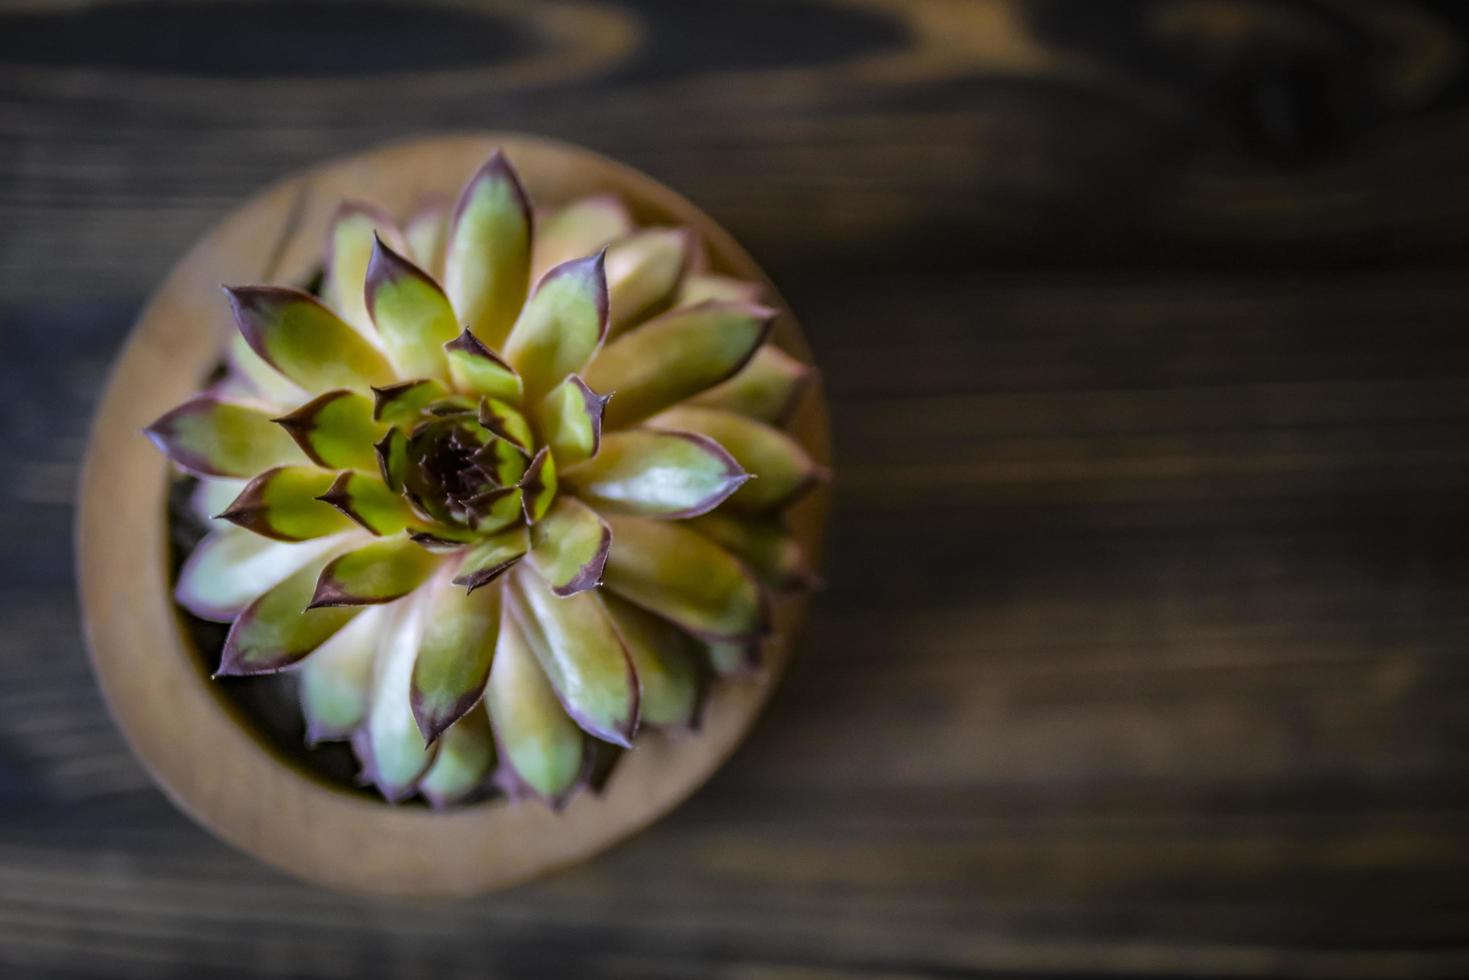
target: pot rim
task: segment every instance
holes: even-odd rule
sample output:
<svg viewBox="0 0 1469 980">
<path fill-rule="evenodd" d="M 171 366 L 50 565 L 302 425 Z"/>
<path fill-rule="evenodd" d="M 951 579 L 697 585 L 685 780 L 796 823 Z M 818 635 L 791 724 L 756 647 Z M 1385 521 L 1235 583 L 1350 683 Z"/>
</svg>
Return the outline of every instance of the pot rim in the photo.
<svg viewBox="0 0 1469 980">
<path fill-rule="evenodd" d="M 513 804 L 499 798 L 444 811 L 393 806 L 335 786 L 275 755 L 207 674 L 172 600 L 165 510 L 169 468 L 142 436 L 142 428 L 193 392 L 218 358 L 231 324 L 217 287 L 221 282 L 301 279 L 317 259 L 329 216 L 343 197 L 365 198 L 403 216 L 430 194 L 451 194 L 496 147 L 513 160 L 533 200 L 554 202 L 604 190 L 620 195 L 641 224 L 676 223 L 694 227 L 706 245 L 712 270 L 763 282 L 780 312 L 772 338 L 781 348 L 809 364 L 811 353 L 788 307 L 749 255 L 715 222 L 685 199 L 638 171 L 579 147 L 516 133 L 437 136 L 391 144 L 325 163 L 276 182 L 209 229 L 174 266 L 139 316 L 111 370 L 91 427 L 79 486 L 75 538 L 81 612 L 93 669 L 110 711 L 150 776 L 180 808 L 218 837 L 290 874 L 343 891 L 408 896 L 468 895 L 506 887 L 588 858 L 664 816 L 710 778 L 744 738 L 782 674 L 810 603 L 806 593 L 777 597 L 764 666 L 756 675 L 713 684 L 696 734 L 645 732 L 618 766 L 602 794 L 580 793 L 559 814 L 537 804 Z M 829 419 L 818 379 L 786 429 L 822 464 L 830 465 Z M 830 490 L 820 486 L 788 512 L 791 526 L 815 565 L 819 561 Z"/>
</svg>

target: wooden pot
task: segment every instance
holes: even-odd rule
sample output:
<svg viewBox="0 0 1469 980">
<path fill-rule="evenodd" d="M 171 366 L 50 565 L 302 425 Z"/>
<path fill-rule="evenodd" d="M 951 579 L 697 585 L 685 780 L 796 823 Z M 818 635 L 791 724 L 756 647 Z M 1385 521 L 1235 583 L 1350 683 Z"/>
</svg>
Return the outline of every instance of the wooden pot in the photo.
<svg viewBox="0 0 1469 980">
<path fill-rule="evenodd" d="M 169 468 L 141 433 L 144 426 L 195 391 L 218 360 L 231 324 L 220 283 L 304 281 L 317 265 L 329 217 L 344 197 L 373 201 L 402 216 L 431 196 L 450 197 L 497 145 L 513 160 L 534 201 L 547 206 L 593 192 L 613 191 L 629 205 L 639 223 L 689 225 L 704 238 L 714 270 L 764 282 L 763 273 L 725 231 L 687 201 L 648 177 L 583 149 L 524 136 L 488 135 L 423 140 L 369 151 L 284 179 L 237 210 L 207 233 L 175 267 L 144 310 L 115 366 L 91 433 L 81 485 L 76 534 L 82 607 L 94 668 L 113 715 L 152 776 L 181 808 L 223 839 L 292 874 L 335 888 L 398 895 L 464 895 L 504 887 L 589 857 L 664 815 L 708 779 L 746 734 L 780 677 L 809 602 L 805 595 L 779 597 L 772 610 L 775 632 L 760 673 L 713 685 L 699 732 L 679 736 L 642 732 L 601 795 L 583 792 L 558 814 L 538 804 L 493 800 L 440 812 L 417 806 L 393 806 L 324 780 L 273 750 L 232 705 L 221 684 L 210 679 L 171 599 L 166 502 Z M 829 423 L 822 395 L 810 391 L 789 428 L 818 461 L 829 463 Z M 814 562 L 819 557 L 828 493 L 821 487 L 791 511 L 792 525 Z M 803 361 L 811 358 L 794 318 L 784 311 L 775 325 L 774 342 Z"/>
</svg>

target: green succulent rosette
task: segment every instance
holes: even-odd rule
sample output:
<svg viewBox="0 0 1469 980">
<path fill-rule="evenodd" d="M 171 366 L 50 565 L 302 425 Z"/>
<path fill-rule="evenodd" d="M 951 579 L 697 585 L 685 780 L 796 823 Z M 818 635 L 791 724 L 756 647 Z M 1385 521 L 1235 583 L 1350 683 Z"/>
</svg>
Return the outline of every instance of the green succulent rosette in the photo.
<svg viewBox="0 0 1469 980">
<path fill-rule="evenodd" d="M 147 433 L 180 468 L 200 480 L 194 503 L 211 528 L 181 569 L 175 598 L 191 614 L 231 625 L 217 673 L 246 676 L 295 669 L 309 741 L 349 740 L 367 779 L 391 802 L 420 794 L 435 805 L 452 804 L 496 783 L 513 797 L 533 796 L 558 806 L 593 776 L 609 745 L 630 748 L 640 727 L 693 726 L 708 677 L 747 668 L 764 632 L 767 590 L 803 587 L 811 576 L 780 513 L 823 474 L 781 426 L 808 379 L 808 368 L 766 343 L 775 311 L 759 304 L 759 286 L 705 272 L 699 241 L 685 228 L 639 227 L 612 196 L 589 197 L 548 211 L 535 211 L 509 162 L 497 153 L 472 176 L 453 207 L 422 210 L 402 224 L 367 204 L 343 203 L 328 230 L 320 295 L 276 285 L 227 288 L 236 324 L 224 379 L 159 419 Z"/>
</svg>

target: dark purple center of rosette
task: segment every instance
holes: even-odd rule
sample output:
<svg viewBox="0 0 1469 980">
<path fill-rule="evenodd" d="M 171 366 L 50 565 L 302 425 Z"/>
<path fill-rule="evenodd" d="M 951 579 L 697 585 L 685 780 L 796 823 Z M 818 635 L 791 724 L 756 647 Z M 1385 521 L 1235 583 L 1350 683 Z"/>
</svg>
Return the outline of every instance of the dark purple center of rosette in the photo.
<svg viewBox="0 0 1469 980">
<path fill-rule="evenodd" d="M 472 413 L 464 412 L 430 419 L 419 424 L 409 435 L 407 445 L 407 467 L 404 484 L 408 499 L 424 512 L 425 516 L 444 523 L 475 528 L 489 513 L 490 507 L 512 490 L 502 479 L 508 475 L 504 466 L 505 448 L 501 440 L 478 423 Z"/>
</svg>

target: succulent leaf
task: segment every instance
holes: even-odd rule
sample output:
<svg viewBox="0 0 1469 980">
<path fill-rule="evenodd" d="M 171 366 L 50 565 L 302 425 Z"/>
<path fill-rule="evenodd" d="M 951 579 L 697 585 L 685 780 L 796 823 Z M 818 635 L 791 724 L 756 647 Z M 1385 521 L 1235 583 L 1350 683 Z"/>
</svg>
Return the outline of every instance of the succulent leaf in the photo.
<svg viewBox="0 0 1469 980">
<path fill-rule="evenodd" d="M 490 583 L 506 572 L 525 556 L 530 547 L 528 533 L 524 527 L 515 527 L 480 540 L 466 552 L 453 580 L 454 585 L 462 586 L 472 592 Z"/>
<path fill-rule="evenodd" d="M 302 661 L 299 668 L 299 697 L 307 728 L 306 739 L 309 744 L 348 738 L 366 716 L 374 663 L 382 631 L 391 621 L 395 611 L 388 607 L 370 607 L 365 609 Z"/>
<path fill-rule="evenodd" d="M 276 541 L 230 524 L 224 524 L 201 539 L 181 568 L 175 591 L 176 600 L 192 614 L 206 620 L 224 623 L 231 622 L 253 601 L 311 560 L 340 545 L 341 539 L 334 536 L 300 543 Z"/>
<path fill-rule="evenodd" d="M 342 544 L 340 538 L 322 538 L 301 542 L 272 541 L 248 530 L 226 523 L 204 536 L 184 562 L 172 596 L 193 615 L 216 623 L 229 623 L 254 601 L 309 561 Z"/>
<path fill-rule="evenodd" d="M 502 589 L 467 591 L 440 577 L 428 589 L 425 629 L 412 675 L 411 703 L 414 716 L 425 741 L 432 742 L 462 717 L 479 701 L 489 675 L 501 614 Z"/>
<path fill-rule="evenodd" d="M 449 216 L 449 206 L 445 203 L 435 203 L 419 208 L 406 220 L 404 234 L 409 254 L 414 262 L 437 280 L 442 280 Z"/>
<path fill-rule="evenodd" d="M 230 374 L 244 383 L 265 403 L 280 406 L 298 404 L 308 396 L 306 391 L 288 379 L 256 353 L 243 334 L 237 330 L 231 335 L 227 353 L 227 361 Z"/>
<path fill-rule="evenodd" d="M 520 488 L 507 486 L 487 491 L 476 500 L 480 509 L 475 518 L 474 529 L 480 533 L 493 535 L 513 526 L 522 520 L 523 508 L 523 494 Z"/>
<path fill-rule="evenodd" d="M 596 253 L 613 241 L 628 234 L 634 228 L 631 216 L 620 200 L 611 195 L 597 195 L 580 199 L 544 215 L 539 215 L 535 228 L 532 268 L 532 277 L 538 279 L 547 271 L 567 261 Z"/>
<path fill-rule="evenodd" d="M 301 451 L 290 437 L 273 423 L 269 414 L 251 406 L 219 400 L 212 396 L 205 395 L 193 398 L 159 418 L 144 431 L 158 448 L 185 470 L 200 476 L 247 477 L 273 466 L 306 462 Z"/>
<path fill-rule="evenodd" d="M 534 438 L 529 425 L 524 417 L 514 408 L 502 400 L 486 397 L 481 399 L 477 415 L 478 422 L 493 434 L 509 442 L 523 454 L 530 452 L 534 444 Z"/>
<path fill-rule="evenodd" d="M 589 388 L 579 375 L 573 374 L 560 383 L 533 408 L 532 415 L 537 429 L 560 467 L 565 468 L 590 458 L 599 451 L 603 416 L 611 395 L 598 395 Z"/>
<path fill-rule="evenodd" d="M 407 437 L 400 428 L 392 428 L 374 447 L 379 463 L 379 471 L 388 487 L 395 493 L 401 493 L 404 487 L 408 468 Z"/>
<path fill-rule="evenodd" d="M 230 505 L 247 486 L 249 480 L 224 478 L 201 478 L 190 499 L 190 508 L 194 515 L 212 528 L 227 527 L 229 523 L 216 517 Z"/>
<path fill-rule="evenodd" d="M 343 319 L 366 337 L 373 338 L 374 330 L 366 306 L 362 288 L 376 240 L 381 238 L 400 251 L 405 245 L 393 219 L 379 208 L 366 203 L 350 201 L 340 205 L 329 227 L 324 269 L 322 295 L 327 304 L 340 313 Z"/>
<path fill-rule="evenodd" d="M 412 592 L 427 580 L 439 563 L 439 558 L 404 536 L 372 542 L 334 559 L 322 570 L 308 608 L 372 605 L 390 602 Z"/>
<path fill-rule="evenodd" d="M 812 369 L 769 343 L 760 347 L 744 368 L 728 380 L 694 397 L 688 404 L 695 406 L 733 412 L 773 425 L 781 425 L 789 418 L 812 379 Z"/>
<path fill-rule="evenodd" d="M 586 743 L 582 732 L 566 713 L 532 651 L 514 616 L 504 615 L 485 697 L 501 760 L 516 786 L 524 787 L 559 807 L 576 787 L 583 773 Z"/>
<path fill-rule="evenodd" d="M 739 301 L 756 304 L 761 298 L 762 286 L 758 283 L 710 273 L 695 273 L 683 278 L 674 306 L 682 307 L 712 301 Z"/>
<path fill-rule="evenodd" d="M 321 498 L 330 491 L 335 478 L 333 473 L 312 467 L 283 466 L 268 470 L 248 483 L 240 494 L 219 517 L 261 535 L 284 541 L 299 541 L 340 533 L 354 527 L 348 518 Z"/>
<path fill-rule="evenodd" d="M 456 338 L 445 345 L 452 378 L 456 387 L 472 394 L 519 402 L 523 392 L 523 382 L 513 369 L 466 329 Z"/>
<path fill-rule="evenodd" d="M 419 782 L 418 789 L 434 808 L 442 809 L 471 795 L 484 785 L 495 761 L 495 753 L 488 715 L 483 707 L 476 707 L 446 730 L 437 741 L 437 751 L 431 766 Z"/>
<path fill-rule="evenodd" d="M 739 561 L 701 535 L 677 522 L 627 516 L 603 515 L 613 532 L 613 543 L 604 572 L 604 584 L 610 590 L 698 636 L 713 640 L 745 640 L 760 634 L 766 623 L 760 590 L 752 574 Z"/>
<path fill-rule="evenodd" d="M 307 563 L 251 603 L 234 622 L 225 641 L 217 676 L 246 675 L 274 672 L 300 661 L 348 623 L 359 612 L 357 608 L 308 609 L 319 574 L 335 553 L 335 549 Z"/>
<path fill-rule="evenodd" d="M 735 555 L 749 566 L 766 585 L 776 589 L 785 589 L 817 586 L 817 578 L 806 563 L 799 544 L 778 518 L 752 515 L 748 516 L 721 511 L 701 516 L 690 522 L 690 526 Z"/>
<path fill-rule="evenodd" d="M 339 474 L 326 493 L 317 498 L 336 509 L 356 523 L 376 536 L 399 534 L 413 524 L 414 514 L 401 495 L 392 492 L 382 480 L 364 473 L 350 471 Z"/>
<path fill-rule="evenodd" d="M 444 345 L 459 335 L 454 308 L 441 288 L 427 273 L 378 240 L 375 244 L 367 270 L 365 295 L 368 311 L 399 375 L 403 377 L 449 380 L 449 371 Z"/>
<path fill-rule="evenodd" d="M 627 748 L 638 724 L 639 685 L 628 653 L 597 592 L 585 591 L 563 598 L 556 596 L 536 573 L 521 569 L 508 581 L 517 604 L 515 613 L 532 650 L 565 709 L 583 730 L 595 737 Z"/>
<path fill-rule="evenodd" d="M 685 228 L 654 228 L 633 233 L 607 246 L 606 271 L 609 292 L 610 330 L 614 335 L 669 306 L 672 302 L 679 281 L 689 264 L 694 250 L 693 235 Z"/>
<path fill-rule="evenodd" d="M 784 506 L 825 478 L 825 471 L 816 465 L 796 441 L 781 431 L 750 418 L 719 410 L 688 407 L 680 407 L 655 417 L 653 424 L 701 433 L 717 441 L 742 467 L 756 478 L 740 488 L 730 499 L 730 507 L 749 512 L 767 512 Z"/>
<path fill-rule="evenodd" d="M 410 702 L 411 676 L 424 626 L 424 604 L 415 596 L 395 607 L 392 621 L 382 635 L 375 665 L 367 717 L 364 723 L 353 735 L 352 744 L 362 766 L 365 780 L 375 785 L 388 801 L 401 800 L 412 794 L 417 784 L 434 760 L 437 744 L 425 744 L 413 715 Z"/>
<path fill-rule="evenodd" d="M 569 375 L 585 367 L 606 334 L 608 319 L 608 292 L 603 253 L 566 262 L 552 269 L 540 280 L 510 334 L 505 349 L 505 358 L 523 380 L 526 399 L 537 400 Z"/>
<path fill-rule="evenodd" d="M 291 413 L 274 419 L 298 445 L 308 458 L 320 466 L 333 469 L 374 469 L 377 465 L 373 444 L 383 435 L 383 427 L 374 422 L 373 402 L 363 395 L 346 389 L 339 389 L 319 396 Z"/>
<path fill-rule="evenodd" d="M 557 597 L 566 597 L 599 585 L 611 542 L 611 531 L 595 511 L 578 500 L 563 496 L 557 500 L 544 518 L 532 526 L 530 533 L 531 548 L 529 555 L 531 564 Z"/>
<path fill-rule="evenodd" d="M 542 447 L 526 469 L 519 485 L 522 495 L 521 503 L 526 521 L 532 524 L 545 516 L 555 498 L 559 483 L 555 462 L 547 447 Z"/>
<path fill-rule="evenodd" d="M 445 263 L 445 289 L 460 318 L 480 341 L 493 349 L 501 347 L 523 304 L 529 284 L 529 259 L 531 244 L 531 215 L 529 202 L 512 167 L 502 153 L 496 152 L 466 185 L 456 205 L 450 226 Z"/>
<path fill-rule="evenodd" d="M 616 398 L 607 406 L 606 423 L 615 428 L 628 426 L 710 388 L 739 371 L 766 338 L 775 311 L 746 303 L 712 303 L 673 311 L 648 322 L 607 344 L 584 373 L 587 383 L 599 391 L 616 391 Z"/>
<path fill-rule="evenodd" d="M 567 472 L 564 479 L 585 499 L 603 509 L 652 517 L 687 518 L 711 511 L 737 490 L 750 477 L 716 441 L 696 433 L 647 429 L 633 429 L 608 434 L 596 456 Z"/>
<path fill-rule="evenodd" d="M 449 390 L 433 379 L 418 379 L 372 388 L 374 399 L 372 414 L 374 420 L 393 425 L 404 425 L 413 423 L 432 405 L 449 396 Z"/>
<path fill-rule="evenodd" d="M 524 453 L 505 440 L 499 440 L 490 444 L 489 460 L 486 461 L 491 466 L 496 477 L 502 484 L 507 486 L 520 482 L 529 469 L 530 463 Z"/>
<path fill-rule="evenodd" d="M 361 389 L 393 380 L 393 368 L 375 346 L 315 298 L 299 290 L 266 286 L 247 286 L 226 289 L 238 328 L 254 352 L 293 383 L 313 394 L 339 388 Z"/>
<path fill-rule="evenodd" d="M 601 597 L 624 641 L 639 681 L 641 690 L 639 711 L 642 723 L 662 727 L 685 727 L 693 724 L 698 712 L 700 696 L 700 679 L 689 638 L 668 622 L 614 595 Z"/>
</svg>

